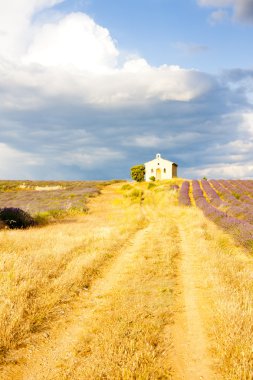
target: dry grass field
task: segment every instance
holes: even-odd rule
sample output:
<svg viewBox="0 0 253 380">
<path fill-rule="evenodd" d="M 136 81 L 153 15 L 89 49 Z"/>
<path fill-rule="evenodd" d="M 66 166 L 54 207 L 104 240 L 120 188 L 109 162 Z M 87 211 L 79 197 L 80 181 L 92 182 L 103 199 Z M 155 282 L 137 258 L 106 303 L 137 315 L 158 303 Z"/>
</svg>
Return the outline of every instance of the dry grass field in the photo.
<svg viewBox="0 0 253 380">
<path fill-rule="evenodd" d="M 7 207 L 21 208 L 23 210 L 30 213 L 39 223 L 55 220 L 69 215 L 87 211 L 87 206 L 86 204 L 88 199 L 99 194 L 101 189 L 113 182 L 118 182 L 116 181 L 9 181 L 0 180 L 0 208 Z"/>
<path fill-rule="evenodd" d="M 100 195 L 89 199 L 88 203 L 89 213 L 76 215 L 42 227 L 34 227 L 27 230 L 0 229 L 0 378 L 6 380 L 66 379 L 73 380 L 107 379 L 112 380 L 200 379 L 251 380 L 253 371 L 252 329 L 253 323 L 253 271 L 252 251 L 241 245 L 232 236 L 205 217 L 199 208 L 180 206 L 178 202 L 178 192 L 172 185 L 181 185 L 181 180 L 150 184 L 116 183 L 103 188 Z"/>
</svg>

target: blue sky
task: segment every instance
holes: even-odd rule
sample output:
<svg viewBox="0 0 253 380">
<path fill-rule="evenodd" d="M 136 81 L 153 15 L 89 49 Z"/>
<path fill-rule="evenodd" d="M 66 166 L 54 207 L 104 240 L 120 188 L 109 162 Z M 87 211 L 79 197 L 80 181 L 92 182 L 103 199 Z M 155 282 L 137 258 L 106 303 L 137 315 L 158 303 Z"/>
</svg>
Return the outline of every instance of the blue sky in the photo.
<svg viewBox="0 0 253 380">
<path fill-rule="evenodd" d="M 189 68 L 195 68 L 209 72 L 218 73 L 223 69 L 238 67 L 249 67 L 249 52 L 252 41 L 252 27 L 249 23 L 233 21 L 232 8 L 208 7 L 200 7 L 196 0 L 146 0 L 110 1 L 95 0 L 91 1 L 68 1 L 63 3 L 58 7 L 63 11 L 70 11 L 72 7 L 80 11 L 89 13 L 98 24 L 105 26 L 110 30 L 112 36 L 118 43 L 120 49 L 131 52 L 135 51 L 146 59 L 151 65 L 174 64 Z M 211 16 L 214 11 L 224 9 L 228 13 L 221 22 L 212 22 Z M 235 54 L 236 49 L 240 49 L 240 54 Z"/>
<path fill-rule="evenodd" d="M 253 178 L 253 71 L 252 56 L 253 24 L 253 0 L 130 0 L 126 1 L 76 0 L 9 0 L 0 4 L 0 177 L 8 179 L 89 179 L 129 178 L 129 166 L 150 160 L 158 151 L 164 157 L 179 164 L 179 176 L 186 177 Z"/>
</svg>

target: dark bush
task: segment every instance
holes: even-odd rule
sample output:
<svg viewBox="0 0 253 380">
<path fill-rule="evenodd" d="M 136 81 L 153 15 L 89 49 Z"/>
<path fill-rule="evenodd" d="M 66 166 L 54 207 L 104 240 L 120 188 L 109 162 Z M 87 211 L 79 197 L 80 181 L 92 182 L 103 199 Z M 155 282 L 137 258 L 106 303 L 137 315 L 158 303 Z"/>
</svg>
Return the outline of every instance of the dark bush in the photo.
<svg viewBox="0 0 253 380">
<path fill-rule="evenodd" d="M 18 229 L 27 228 L 35 225 L 35 222 L 33 218 L 28 213 L 23 210 L 19 208 L 1 208 L 0 211 L 0 221 L 1 221 L 7 226 L 12 229 Z"/>
<path fill-rule="evenodd" d="M 142 163 L 141 165 L 138 165 L 131 167 L 131 175 L 132 179 L 138 182 L 140 182 L 144 181 L 145 177 L 145 167 Z"/>
</svg>

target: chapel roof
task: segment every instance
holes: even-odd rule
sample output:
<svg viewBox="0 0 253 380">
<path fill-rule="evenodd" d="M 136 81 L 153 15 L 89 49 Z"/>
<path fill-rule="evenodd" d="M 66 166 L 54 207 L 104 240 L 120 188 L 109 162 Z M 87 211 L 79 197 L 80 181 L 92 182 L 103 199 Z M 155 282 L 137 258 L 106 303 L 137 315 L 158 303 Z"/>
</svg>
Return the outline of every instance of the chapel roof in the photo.
<svg viewBox="0 0 253 380">
<path fill-rule="evenodd" d="M 158 159 L 158 161 L 165 161 L 167 162 L 175 165 L 178 166 L 175 162 L 170 161 L 161 157 L 161 154 L 157 153 L 159 154 L 156 154 L 156 158 L 145 163 L 146 164 L 153 163 L 151 162 L 155 163 Z"/>
</svg>

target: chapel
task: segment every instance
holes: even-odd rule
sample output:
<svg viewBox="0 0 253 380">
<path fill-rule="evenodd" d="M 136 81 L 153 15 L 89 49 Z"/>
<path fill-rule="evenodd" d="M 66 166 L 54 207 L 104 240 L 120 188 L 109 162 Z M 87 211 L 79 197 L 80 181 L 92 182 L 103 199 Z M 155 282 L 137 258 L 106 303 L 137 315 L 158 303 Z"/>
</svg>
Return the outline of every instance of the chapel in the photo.
<svg viewBox="0 0 253 380">
<path fill-rule="evenodd" d="M 145 163 L 145 179 L 146 181 L 150 181 L 150 177 L 155 177 L 156 180 L 163 180 L 175 178 L 177 177 L 177 171 L 178 165 L 175 163 L 165 159 L 161 157 L 160 153 L 156 154 L 156 158 L 150 161 Z"/>
</svg>

